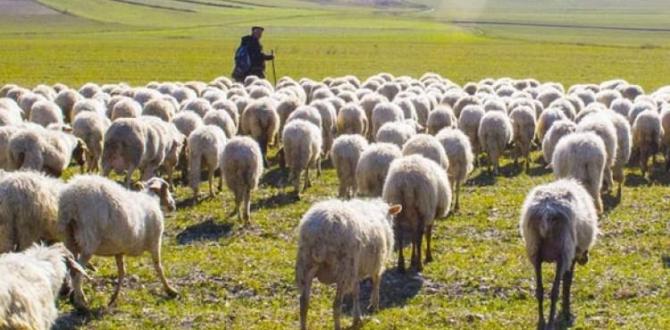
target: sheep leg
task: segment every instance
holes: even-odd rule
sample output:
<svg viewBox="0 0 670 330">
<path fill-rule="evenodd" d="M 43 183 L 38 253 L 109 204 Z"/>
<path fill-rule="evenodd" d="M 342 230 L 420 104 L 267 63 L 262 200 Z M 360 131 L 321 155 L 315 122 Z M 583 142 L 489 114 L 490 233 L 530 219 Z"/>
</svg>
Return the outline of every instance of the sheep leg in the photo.
<svg viewBox="0 0 670 330">
<path fill-rule="evenodd" d="M 218 189 L 217 191 L 220 192 L 224 191 L 223 190 L 223 172 L 221 172 L 219 176 Z"/>
<path fill-rule="evenodd" d="M 213 182 L 214 170 L 211 168 L 209 168 L 208 171 L 208 176 L 209 194 L 210 198 L 213 198 L 215 195 L 213 188 Z"/>
<path fill-rule="evenodd" d="M 402 230 L 396 224 L 395 229 L 395 235 L 397 239 L 397 246 L 398 252 L 399 254 L 397 267 L 399 272 L 404 273 L 405 271 L 405 266 L 403 250 L 403 239 Z"/>
<path fill-rule="evenodd" d="M 539 250 L 536 259 L 533 264 L 534 265 L 536 281 L 536 288 L 535 293 L 538 304 L 538 323 L 537 330 L 543 330 L 545 325 L 545 321 L 543 312 L 543 303 L 544 293 L 542 279 L 542 274 L 541 261 L 539 256 L 540 252 Z"/>
<path fill-rule="evenodd" d="M 346 197 L 347 193 L 347 189 L 343 181 L 341 179 L 340 182 L 338 192 L 338 197 L 342 199 L 343 199 Z"/>
<path fill-rule="evenodd" d="M 460 182 L 458 181 L 456 181 L 455 186 L 455 202 L 454 211 L 458 211 L 460 207 L 459 203 L 460 197 Z"/>
<path fill-rule="evenodd" d="M 428 225 L 430 226 L 427 226 L 425 234 L 427 245 L 425 261 L 425 263 L 429 263 L 433 261 L 432 254 L 431 243 L 432 231 L 433 225 Z"/>
<path fill-rule="evenodd" d="M 262 137 L 259 140 L 259 145 L 261 149 L 261 151 L 263 162 L 264 168 L 268 168 L 267 153 L 268 140 Z"/>
<path fill-rule="evenodd" d="M 245 226 L 249 226 L 250 224 L 250 204 L 251 192 L 248 188 L 244 193 L 243 200 L 243 215 Z"/>
<path fill-rule="evenodd" d="M 423 268 L 422 265 L 421 254 L 421 250 L 424 232 L 424 222 L 421 220 L 419 224 L 414 242 L 413 246 L 413 250 L 411 266 L 418 272 L 421 272 Z"/>
<path fill-rule="evenodd" d="M 375 274 L 371 276 L 372 286 L 371 300 L 370 304 L 371 305 L 367 308 L 372 311 L 377 311 L 379 308 L 380 294 L 381 274 Z"/>
<path fill-rule="evenodd" d="M 73 292 L 73 303 L 76 308 L 81 310 L 88 311 L 88 306 L 87 308 L 88 303 L 82 288 L 82 274 L 76 272 L 72 278 Z M 92 255 L 87 253 L 82 253 L 79 258 L 78 263 L 83 266 L 87 265 Z"/>
<path fill-rule="evenodd" d="M 178 291 L 171 286 L 168 282 L 165 276 L 161 261 L 160 245 L 153 249 L 152 254 L 152 258 L 154 267 L 157 274 L 159 278 L 162 283 L 167 294 L 171 296 L 178 296 Z"/>
<path fill-rule="evenodd" d="M 343 283 L 338 282 L 335 297 L 333 303 L 334 326 L 335 330 L 340 330 L 341 328 L 340 324 L 341 308 L 342 303 L 343 299 Z"/>
<path fill-rule="evenodd" d="M 115 256 L 117 266 L 118 274 L 117 282 L 114 293 L 113 294 L 108 304 L 109 308 L 115 305 L 117 299 L 121 289 L 124 277 L 125 277 L 125 267 L 124 263 L 123 254 L 119 254 Z"/>
<path fill-rule="evenodd" d="M 309 165 L 305 170 L 304 175 L 304 179 L 305 181 L 303 189 L 303 193 L 307 188 L 311 187 L 311 185 L 309 173 Z"/>
<path fill-rule="evenodd" d="M 307 272 L 307 275 L 304 279 L 304 283 L 298 283 L 302 286 L 300 294 L 300 326 L 301 330 L 307 330 L 307 317 L 309 305 L 311 290 L 312 281 L 315 274 L 316 270 L 311 270 Z"/>
<path fill-rule="evenodd" d="M 353 326 L 355 327 L 360 326 L 362 322 L 361 319 L 361 313 L 359 297 L 360 290 L 360 286 L 358 282 L 354 278 L 354 282 L 352 290 L 353 315 Z M 353 274 L 358 274 L 358 268 L 357 266 L 359 262 L 358 260 L 354 260 L 354 265 Z"/>
<path fill-rule="evenodd" d="M 562 319 L 566 322 L 568 326 L 572 326 L 574 321 L 574 317 L 571 313 L 570 302 L 570 294 L 571 288 L 574 272 L 575 265 L 575 261 L 573 261 L 569 271 L 566 271 L 563 278 L 562 304 L 561 309 L 561 315 Z"/>
<path fill-rule="evenodd" d="M 316 160 L 316 166 L 317 174 L 317 178 L 319 178 L 321 177 L 322 169 L 321 160 L 320 158 Z"/>
<path fill-rule="evenodd" d="M 551 301 L 549 317 L 548 321 L 549 323 L 549 328 L 552 329 L 554 328 L 556 311 L 556 304 L 559 296 L 559 292 L 561 284 L 561 279 L 564 273 L 563 268 L 563 261 L 559 258 L 556 265 L 556 272 L 551 291 L 550 296 Z"/>
</svg>

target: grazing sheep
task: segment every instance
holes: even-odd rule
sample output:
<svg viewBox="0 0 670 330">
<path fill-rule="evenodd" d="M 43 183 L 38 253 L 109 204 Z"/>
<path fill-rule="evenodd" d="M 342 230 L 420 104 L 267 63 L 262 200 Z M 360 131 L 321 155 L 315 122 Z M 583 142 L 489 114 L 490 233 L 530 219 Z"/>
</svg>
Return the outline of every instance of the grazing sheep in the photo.
<svg viewBox="0 0 670 330">
<path fill-rule="evenodd" d="M 174 124 L 166 122 L 154 116 L 144 116 L 140 119 L 150 124 L 148 125 L 158 132 L 159 140 L 159 147 L 164 155 L 163 161 L 160 164 L 158 169 L 163 171 L 167 174 L 168 182 L 173 189 L 173 177 L 174 171 L 178 164 L 185 141 L 185 136 L 181 134 Z"/>
<path fill-rule="evenodd" d="M 183 135 L 187 137 L 196 129 L 201 126 L 204 125 L 201 117 L 192 111 L 179 111 L 175 116 L 172 121 L 172 122 Z"/>
<path fill-rule="evenodd" d="M 235 197 L 235 210 L 239 219 L 244 221 L 245 226 L 250 225 L 250 208 L 251 192 L 256 189 L 263 171 L 262 157 L 260 149 L 257 142 L 249 137 L 239 136 L 241 137 L 234 137 L 227 142 L 223 151 L 220 162 L 221 173 L 225 180 L 227 186 L 233 193 Z"/>
<path fill-rule="evenodd" d="M 453 128 L 444 128 L 436 135 L 436 139 L 441 143 L 446 153 L 448 159 L 449 165 L 447 172 L 451 188 L 455 195 L 455 201 L 454 210 L 459 210 L 460 185 L 465 183 L 468 175 L 473 169 L 474 156 L 472 150 L 469 139 L 464 133 L 457 129 Z"/>
<path fill-rule="evenodd" d="M 554 122 L 542 141 L 542 146 L 543 158 L 547 165 L 552 162 L 553 153 L 557 143 L 559 142 L 561 138 L 567 135 L 576 131 L 576 124 L 571 121 L 567 119 L 562 119 Z"/>
<path fill-rule="evenodd" d="M 577 114 L 577 110 L 576 110 L 571 102 L 565 98 L 561 98 L 554 101 L 549 105 L 549 108 L 556 108 L 562 111 L 566 118 L 570 120 L 575 120 L 575 118 Z"/>
<path fill-rule="evenodd" d="M 29 121 L 45 127 L 49 126 L 51 124 L 56 124 L 61 125 L 64 123 L 63 119 L 63 115 L 61 110 L 55 102 L 43 100 L 34 103 L 31 108 L 29 117 Z"/>
<path fill-rule="evenodd" d="M 632 137 L 631 128 L 627 118 L 612 111 L 606 111 L 604 112 L 613 124 L 616 130 L 617 142 L 617 150 L 612 170 L 613 180 L 618 183 L 617 196 L 621 196 L 622 185 L 625 179 L 624 168 L 630 159 L 632 146 Z"/>
<path fill-rule="evenodd" d="M 316 108 L 319 113 L 321 117 L 322 122 L 322 126 L 323 154 L 329 157 L 332 146 L 336 129 L 337 114 L 336 113 L 335 108 L 330 102 L 317 100 L 310 105 L 315 108 Z"/>
<path fill-rule="evenodd" d="M 22 127 L 12 126 L 2 126 L 0 129 L 0 170 L 10 170 L 14 169 L 9 155 L 9 142 L 12 135 L 22 129 Z"/>
<path fill-rule="evenodd" d="M 302 119 L 296 119 L 286 124 L 284 128 L 283 135 L 284 150 L 286 165 L 290 169 L 289 180 L 293 185 L 295 194 L 300 198 L 300 174 L 304 171 L 305 181 L 303 191 L 311 186 L 309 171 L 310 167 L 316 166 L 318 176 L 321 172 L 321 167 L 320 162 L 322 145 L 321 134 L 319 128 L 310 122 Z"/>
<path fill-rule="evenodd" d="M 32 108 L 33 104 L 37 103 L 39 101 L 48 101 L 46 98 L 39 94 L 36 94 L 31 92 L 27 92 L 20 97 L 17 102 L 19 106 L 23 111 L 26 118 L 30 118 L 30 112 Z"/>
<path fill-rule="evenodd" d="M 64 119 L 70 122 L 72 118 L 71 113 L 75 104 L 82 98 L 80 94 L 77 91 L 69 89 L 66 89 L 59 92 L 53 102 L 58 105 L 62 112 Z"/>
<path fill-rule="evenodd" d="M 469 138 L 475 157 L 480 154 L 481 146 L 478 134 L 480 124 L 481 120 L 485 113 L 482 107 L 477 105 L 466 106 L 466 107 L 462 109 L 461 115 L 458 121 L 458 128 Z"/>
<path fill-rule="evenodd" d="M 516 151 L 514 157 L 515 166 L 518 162 L 518 157 L 523 157 L 525 160 L 525 170 L 529 172 L 530 164 L 530 154 L 533 138 L 534 140 L 535 128 L 535 111 L 528 107 L 522 106 L 513 110 L 510 114 L 510 118 L 513 129 L 513 140 Z"/>
<path fill-rule="evenodd" d="M 61 181 L 36 172 L 11 172 L 4 175 L 0 181 L 0 253 L 25 250 L 33 244 L 42 240 L 50 242 L 59 241 L 63 239 L 57 228 L 58 202 L 59 194 L 63 185 Z"/>
<path fill-rule="evenodd" d="M 23 119 L 23 111 L 12 99 L 6 98 L 0 98 L 0 126 L 9 126 L 18 125 L 22 123 Z"/>
<path fill-rule="evenodd" d="M 120 291 L 125 275 L 124 255 L 139 256 L 148 250 L 151 254 L 154 267 L 167 293 L 171 295 L 177 295 L 177 291 L 169 285 L 164 275 L 161 259 L 161 243 L 164 225 L 163 207 L 170 211 L 175 211 L 175 203 L 169 191 L 169 184 L 161 179 L 153 178 L 143 184 L 140 192 L 129 191 L 111 180 L 97 176 L 84 175 L 73 178 L 62 191 L 58 206 L 58 229 L 65 234 L 65 244 L 81 265 L 87 265 L 92 256 L 115 256 L 118 272 L 117 285 L 108 305 L 114 305 Z M 74 305 L 81 309 L 86 309 L 87 302 L 82 289 L 81 275 L 75 274 L 72 283 Z"/>
<path fill-rule="evenodd" d="M 220 166 L 221 157 L 226 143 L 226 136 L 223 130 L 217 126 L 213 125 L 203 125 L 192 132 L 188 138 L 189 180 L 190 187 L 193 192 L 193 198 L 197 200 L 198 196 L 201 174 L 204 167 L 208 169 L 209 196 L 212 197 L 215 195 L 213 187 L 213 179 L 214 173 Z M 218 188 L 222 188 L 220 184 Z"/>
<path fill-rule="evenodd" d="M 610 106 L 610 109 L 626 118 L 628 118 L 628 117 L 633 107 L 633 103 L 629 100 L 624 98 L 622 99 L 618 99 L 612 102 Z"/>
<path fill-rule="evenodd" d="M 334 324 L 335 329 L 340 330 L 340 318 L 342 301 L 345 294 L 352 293 L 354 325 L 361 324 L 361 314 L 359 298 L 359 282 L 369 276 L 372 281 L 371 307 L 378 310 L 381 279 L 386 261 L 392 253 L 394 244 L 393 229 L 393 217 L 401 211 L 402 207 L 398 205 L 391 206 L 379 200 L 366 201 L 360 200 L 343 201 L 330 200 L 317 203 L 310 208 L 301 219 L 299 227 L 298 249 L 295 268 L 297 286 L 300 293 L 300 322 L 302 330 L 307 330 L 307 318 L 312 282 L 315 277 L 325 284 L 336 284 L 336 292 L 333 304 Z"/>
<path fill-rule="evenodd" d="M 353 103 L 348 103 L 342 107 L 337 115 L 337 134 L 359 134 L 365 136 L 369 129 L 369 122 L 363 109 L 359 106 Z"/>
<path fill-rule="evenodd" d="M 428 134 L 434 135 L 441 130 L 446 127 L 455 127 L 457 119 L 456 118 L 451 107 L 444 105 L 439 105 L 429 113 L 426 125 L 427 130 Z"/>
<path fill-rule="evenodd" d="M 247 106 L 242 113 L 241 120 L 241 132 L 249 135 L 259 143 L 263 157 L 264 166 L 268 167 L 267 158 L 267 148 L 269 143 L 273 142 L 279 126 L 279 117 L 272 102 L 268 98 L 254 101 Z"/>
<path fill-rule="evenodd" d="M 104 144 L 102 158 L 102 163 L 103 175 L 107 177 L 112 170 L 118 173 L 126 172 L 125 184 L 128 189 L 131 184 L 132 173 L 138 168 L 141 172 L 141 177 L 144 182 L 153 176 L 154 171 L 161 165 L 165 158 L 165 151 L 161 146 L 160 133 L 146 121 L 138 118 L 122 118 L 113 122 L 106 132 L 104 138 Z"/>
<path fill-rule="evenodd" d="M 74 121 L 74 120 L 79 113 L 88 111 L 97 113 L 103 116 L 106 116 L 106 110 L 105 105 L 101 102 L 97 100 L 93 99 L 81 99 L 75 103 L 72 110 L 70 114 L 70 122 Z"/>
<path fill-rule="evenodd" d="M 283 128 L 290 114 L 298 108 L 301 104 L 299 99 L 294 97 L 288 97 L 281 100 L 277 105 L 276 111 L 279 117 L 279 132 L 283 132 Z"/>
<path fill-rule="evenodd" d="M 60 131 L 45 129 L 40 126 L 28 126 L 12 135 L 8 143 L 8 148 L 9 164 L 12 169 L 33 170 L 40 171 L 56 177 L 60 176 L 70 163 L 75 149 L 83 148 L 83 142 L 71 135 Z"/>
<path fill-rule="evenodd" d="M 0 255 L 0 329 L 51 329 L 58 316 L 58 310 L 55 304 L 62 286 L 69 278 L 69 271 L 88 277 L 85 272 L 74 260 L 72 254 L 61 244 L 56 244 L 49 247 L 42 245 L 34 245 L 29 249 L 20 253 L 8 253 Z"/>
<path fill-rule="evenodd" d="M 372 112 L 372 136 L 376 136 L 378 131 L 382 125 L 388 122 L 398 122 L 404 120 L 404 115 L 402 109 L 397 105 L 393 103 L 387 102 L 382 102 L 375 106 Z"/>
<path fill-rule="evenodd" d="M 174 117 L 176 112 L 176 108 L 171 102 L 166 99 L 152 99 L 145 104 L 142 110 L 141 115 L 146 116 L 155 116 L 167 122 L 171 122 Z"/>
<path fill-rule="evenodd" d="M 290 121 L 298 119 L 302 119 L 312 123 L 320 129 L 322 129 L 322 121 L 321 116 L 319 112 L 315 107 L 309 106 L 300 106 L 292 112 L 286 120 L 286 123 L 290 122 Z"/>
<path fill-rule="evenodd" d="M 403 113 L 404 119 L 411 120 L 416 122 L 418 117 L 415 109 L 413 104 L 410 99 L 406 98 L 399 99 L 397 98 L 392 102 L 395 104 L 399 106 Z"/>
<path fill-rule="evenodd" d="M 564 179 L 534 188 L 527 196 L 523 205 L 519 227 L 522 236 L 525 243 L 527 255 L 534 268 L 536 280 L 536 297 L 539 307 L 538 329 L 545 329 L 545 324 L 543 300 L 544 294 L 542 275 L 542 262 L 556 263 L 556 270 L 550 297 L 551 301 L 548 323 L 550 328 L 554 327 L 557 321 L 554 317 L 556 312 L 556 305 L 559 295 L 560 282 L 563 281 L 563 300 L 560 318 L 569 322 L 573 319 L 570 307 L 570 293 L 574 272 L 575 263 L 583 265 L 588 262 L 588 252 L 595 242 L 599 232 L 597 223 L 598 218 L 590 196 L 580 183 L 574 180 Z"/>
<path fill-rule="evenodd" d="M 383 187 L 391 162 L 396 159 L 402 157 L 402 152 L 396 145 L 388 143 L 373 143 L 366 148 L 360 156 L 356 170 L 356 178 L 358 194 L 371 197 L 381 197 Z"/>
<path fill-rule="evenodd" d="M 655 111 L 651 110 L 647 110 L 639 114 L 636 118 L 632 127 L 633 137 L 633 145 L 636 151 L 639 154 L 640 168 L 644 177 L 649 170 L 648 163 L 650 156 L 652 159 L 652 168 L 655 163 L 655 156 L 659 149 L 662 136 L 665 134 L 662 127 L 659 114 Z"/>
<path fill-rule="evenodd" d="M 660 118 L 661 126 L 663 133 L 661 137 L 662 144 L 665 149 L 666 171 L 670 170 L 670 107 L 664 107 L 660 113 Z"/>
<path fill-rule="evenodd" d="M 633 125 L 637 116 L 643 112 L 648 110 L 652 111 L 657 112 L 657 110 L 654 104 L 646 101 L 640 101 L 638 102 L 634 102 L 632 107 L 629 113 L 628 118 L 631 125 Z"/>
<path fill-rule="evenodd" d="M 226 112 L 231 118 L 235 124 L 236 127 L 239 127 L 240 118 L 240 114 L 235 103 L 229 100 L 220 100 L 218 101 L 213 103 L 212 106 L 215 110 L 222 110 Z"/>
<path fill-rule="evenodd" d="M 427 245 L 425 263 L 432 262 L 431 242 L 432 230 L 434 219 L 447 216 L 451 205 L 451 191 L 449 181 L 446 172 L 436 163 L 420 155 L 410 155 L 394 160 L 390 166 L 383 190 L 383 200 L 390 204 L 402 204 L 402 210 L 397 216 L 394 228 L 399 252 L 398 271 L 404 271 L 403 241 L 405 237 L 410 237 L 412 242 L 412 248 L 411 267 L 420 272 L 423 268 L 421 258 L 422 239 L 425 233 Z"/>
<path fill-rule="evenodd" d="M 499 159 L 502 155 L 506 147 L 512 140 L 514 132 L 511 122 L 505 113 L 497 111 L 486 112 L 482 119 L 478 131 L 478 138 L 482 148 L 487 153 L 489 160 L 489 171 L 494 175 L 498 175 L 499 171 Z"/>
<path fill-rule="evenodd" d="M 361 155 L 368 145 L 367 140 L 361 135 L 355 134 L 353 135 L 342 135 L 335 139 L 331 153 L 331 159 L 336 170 L 339 181 L 339 190 L 338 197 L 350 199 L 355 196 L 357 191 L 356 172 L 357 165 Z"/>
<path fill-rule="evenodd" d="M 617 140 L 617 131 L 614 125 L 607 115 L 606 116 L 604 111 L 587 116 L 577 125 L 576 132 L 586 132 L 590 131 L 595 133 L 601 138 L 605 145 L 607 154 L 605 170 L 604 171 L 604 191 L 609 191 L 613 186 L 612 168 L 614 165 L 618 151 Z"/>
<path fill-rule="evenodd" d="M 385 142 L 388 143 L 392 143 L 396 145 L 401 149 L 407 141 L 413 136 L 416 135 L 416 129 L 404 121 L 400 122 L 388 122 L 383 125 L 378 131 L 374 140 L 381 143 Z"/>
<path fill-rule="evenodd" d="M 454 105 L 453 108 L 453 112 L 456 118 L 460 118 L 462 110 L 463 110 L 468 106 L 477 106 L 481 107 L 483 105 L 482 104 L 479 98 L 475 96 L 469 95 L 464 95 L 466 96 L 461 96 L 458 100 Z M 482 107 L 482 111 L 484 111 Z"/>
<path fill-rule="evenodd" d="M 565 119 L 569 119 L 565 115 L 560 109 L 556 108 L 548 108 L 541 113 L 537 121 L 536 127 L 537 131 L 536 133 L 539 140 L 542 141 L 554 122 Z"/>
<path fill-rule="evenodd" d="M 73 135 L 80 139 L 85 143 L 87 152 L 86 151 L 85 158 L 86 168 L 82 167 L 82 172 L 95 172 L 99 171 L 101 157 L 103 152 L 104 136 L 111 123 L 107 118 L 93 112 L 84 112 L 79 114 L 72 123 Z"/>
<path fill-rule="evenodd" d="M 226 111 L 218 110 L 214 110 L 209 112 L 204 116 L 203 121 L 204 125 L 214 125 L 222 129 L 229 140 L 231 138 L 237 134 L 237 128 L 233 119 L 229 115 Z"/>
<path fill-rule="evenodd" d="M 424 156 L 424 157 L 433 161 L 445 170 L 449 169 L 449 161 L 443 146 L 434 136 L 426 134 L 417 134 L 408 140 L 404 145 L 402 149 L 403 156 L 408 156 L 414 154 L 418 154 Z"/>
<path fill-rule="evenodd" d="M 606 164 L 607 151 L 604 142 L 599 136 L 592 132 L 583 132 L 579 133 L 573 133 L 566 136 L 559 140 L 552 157 L 552 165 L 555 176 L 559 179 L 570 177 L 580 181 L 592 197 L 599 214 L 603 212 L 603 205 L 600 193 L 603 181 L 603 175 Z"/>
<path fill-rule="evenodd" d="M 136 101 L 132 99 L 128 98 L 123 98 L 114 104 L 112 108 L 111 113 L 110 119 L 113 121 L 119 118 L 138 118 L 142 113 L 142 105 Z"/>
<path fill-rule="evenodd" d="M 88 82 L 81 87 L 78 92 L 85 98 L 91 98 L 96 94 L 102 91 L 102 90 L 99 85 L 96 84 L 91 82 Z"/>
</svg>

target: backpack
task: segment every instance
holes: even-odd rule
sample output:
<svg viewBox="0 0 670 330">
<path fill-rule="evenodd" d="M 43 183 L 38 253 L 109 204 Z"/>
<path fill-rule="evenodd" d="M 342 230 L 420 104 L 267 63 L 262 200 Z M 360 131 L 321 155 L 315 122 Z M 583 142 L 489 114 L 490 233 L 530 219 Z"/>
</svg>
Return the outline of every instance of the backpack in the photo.
<svg viewBox="0 0 670 330">
<path fill-rule="evenodd" d="M 246 77 L 249 72 L 251 68 L 251 58 L 248 51 L 248 45 L 244 44 L 239 46 L 235 53 L 235 65 L 232 76 L 236 79 L 240 80 Z"/>
</svg>

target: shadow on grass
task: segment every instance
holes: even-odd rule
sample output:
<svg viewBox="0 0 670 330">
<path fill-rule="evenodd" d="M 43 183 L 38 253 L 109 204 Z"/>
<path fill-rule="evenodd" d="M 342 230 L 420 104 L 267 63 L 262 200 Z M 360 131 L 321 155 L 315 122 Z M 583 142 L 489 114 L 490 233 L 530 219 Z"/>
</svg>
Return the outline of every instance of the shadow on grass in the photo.
<svg viewBox="0 0 670 330">
<path fill-rule="evenodd" d="M 670 268 L 670 255 L 665 255 L 660 259 L 662 259 L 663 267 L 666 268 Z"/>
<path fill-rule="evenodd" d="M 231 236 L 233 225 L 228 223 L 217 224 L 213 218 L 209 218 L 203 222 L 190 226 L 185 229 L 176 236 L 178 244 L 183 245 L 190 244 L 194 242 L 209 241 L 216 241 L 223 237 Z"/>
<path fill-rule="evenodd" d="M 528 172 L 529 177 L 530 176 L 542 176 L 547 174 L 552 173 L 552 169 L 548 168 L 546 168 L 546 165 L 540 164 L 541 165 L 532 164 Z M 537 165 L 535 166 L 532 165 Z"/>
<path fill-rule="evenodd" d="M 409 271 L 405 273 L 400 273 L 394 268 L 385 270 L 382 276 L 380 291 L 380 304 L 379 308 L 384 309 L 406 305 L 407 301 L 419 294 L 425 282 L 424 278 L 419 274 Z M 361 310 L 365 315 L 371 300 L 372 288 L 372 283 L 370 278 L 360 283 L 360 292 L 359 299 Z M 352 316 L 353 310 L 353 303 L 351 299 L 345 299 L 344 309 L 344 313 Z"/>
<path fill-rule="evenodd" d="M 277 188 L 283 187 L 288 181 L 289 170 L 286 168 L 283 169 L 279 167 L 275 167 L 266 172 L 261 178 L 260 185 L 265 186 L 269 186 Z"/>
<path fill-rule="evenodd" d="M 620 203 L 621 201 L 621 196 L 616 196 L 616 193 L 607 193 L 609 194 L 602 195 L 603 204 L 605 213 L 608 213 L 615 209 Z"/>
<path fill-rule="evenodd" d="M 76 310 L 71 311 L 67 313 L 61 314 L 56 320 L 54 324 L 51 328 L 53 330 L 67 330 L 85 328 L 87 327 L 87 324 L 94 320 L 102 318 L 102 317 L 106 310 L 105 308 L 98 308 L 88 312 L 84 312 Z"/>
<path fill-rule="evenodd" d="M 470 179 L 466 182 L 466 185 L 477 186 L 491 186 L 495 184 L 496 180 L 494 176 L 484 167 L 482 167 L 478 175 Z"/>
<path fill-rule="evenodd" d="M 294 203 L 300 200 L 292 191 L 290 192 L 282 192 L 278 194 L 262 199 L 256 201 L 251 204 L 251 210 L 253 211 L 265 208 L 271 208 L 279 206 L 282 206 Z"/>
</svg>

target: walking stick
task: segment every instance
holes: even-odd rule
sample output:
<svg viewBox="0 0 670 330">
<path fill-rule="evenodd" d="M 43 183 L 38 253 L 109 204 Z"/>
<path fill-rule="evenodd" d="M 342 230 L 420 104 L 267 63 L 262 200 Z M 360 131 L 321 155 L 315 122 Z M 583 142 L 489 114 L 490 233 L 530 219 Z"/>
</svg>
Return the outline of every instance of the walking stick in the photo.
<svg viewBox="0 0 670 330">
<path fill-rule="evenodd" d="M 276 69 L 275 67 L 274 50 L 271 50 L 271 53 L 273 57 L 272 62 L 273 77 L 274 83 L 275 88 L 277 85 Z"/>
</svg>

